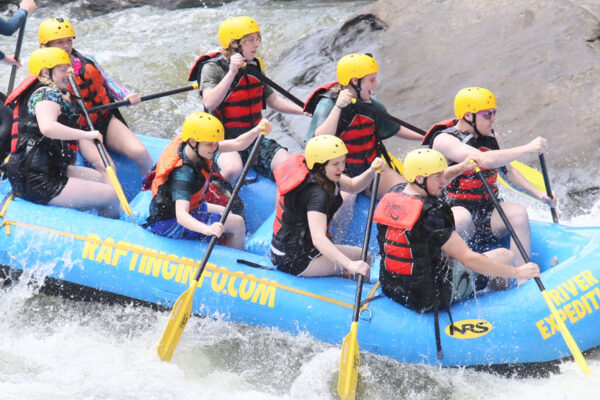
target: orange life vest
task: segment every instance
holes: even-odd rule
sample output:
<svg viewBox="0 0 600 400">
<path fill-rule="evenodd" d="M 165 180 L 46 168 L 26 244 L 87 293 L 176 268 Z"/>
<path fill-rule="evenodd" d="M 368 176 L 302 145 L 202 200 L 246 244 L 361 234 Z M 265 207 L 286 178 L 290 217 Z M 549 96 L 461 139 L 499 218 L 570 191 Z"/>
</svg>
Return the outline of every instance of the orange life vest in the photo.
<svg viewBox="0 0 600 400">
<path fill-rule="evenodd" d="M 385 260 L 384 265 L 387 270 L 396 274 L 409 275 L 413 274 L 414 260 L 410 243 L 406 235 L 406 231 L 412 229 L 419 218 L 423 207 L 423 202 L 420 198 L 409 196 L 400 192 L 389 192 L 383 196 L 378 205 L 374 214 L 374 222 L 379 223 L 388 227 L 386 233 L 384 243 L 382 250 L 385 255 Z"/>
<path fill-rule="evenodd" d="M 151 188 L 152 195 L 153 197 L 157 195 L 161 186 L 169 180 L 170 173 L 175 169 L 184 165 L 184 161 L 179 153 L 179 149 L 182 143 L 181 135 L 177 137 L 169 143 L 161 155 L 156 166 L 155 175 L 152 181 Z M 210 180 L 210 171 L 212 164 L 212 160 L 206 160 L 208 166 L 207 170 L 203 169 L 202 173 L 204 177 L 204 184 L 201 189 L 192 195 L 190 201 L 190 207 L 189 211 L 196 209 L 204 199 Z"/>
<path fill-rule="evenodd" d="M 110 103 L 111 100 L 105 87 L 102 75 L 96 66 L 92 61 L 74 50 L 72 54 L 81 61 L 81 67 L 78 73 L 74 75 L 74 79 L 79 89 L 80 94 L 86 108 L 87 109 L 97 106 Z M 96 113 L 89 113 L 92 123 L 96 123 L 100 117 L 105 118 L 111 113 L 106 110 Z M 82 115 L 77 123 L 81 127 L 87 127 L 88 125 L 84 115 Z M 74 95 L 73 87 L 69 86 L 69 92 Z"/>
</svg>

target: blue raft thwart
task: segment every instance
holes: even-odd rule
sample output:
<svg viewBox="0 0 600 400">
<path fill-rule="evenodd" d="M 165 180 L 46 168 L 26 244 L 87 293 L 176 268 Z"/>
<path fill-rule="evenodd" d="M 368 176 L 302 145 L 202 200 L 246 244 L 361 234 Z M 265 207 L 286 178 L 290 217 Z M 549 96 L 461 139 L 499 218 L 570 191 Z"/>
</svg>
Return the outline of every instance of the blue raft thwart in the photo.
<svg viewBox="0 0 600 400">
<path fill-rule="evenodd" d="M 31 270 L 61 284 L 87 288 L 99 293 L 169 308 L 189 286 L 208 243 L 168 239 L 151 234 L 127 219 L 112 220 L 69 209 L 36 205 L 23 200 L 9 198 L 10 186 L 6 180 L 0 183 L 0 264 L 15 270 Z M 443 358 L 438 361 L 434 333 L 433 313 L 416 313 L 382 296 L 377 280 L 379 266 L 374 262 L 370 282 L 363 287 L 363 299 L 373 298 L 366 304 L 359 320 L 358 335 L 360 349 L 408 363 L 439 364 L 443 366 L 478 366 L 551 362 L 571 355 L 535 282 L 531 281 L 507 291 L 487 293 L 452 306 L 451 311 L 456 328 L 451 335 L 448 315 L 440 312 Z M 248 236 L 246 252 L 216 246 L 195 293 L 193 314 L 209 316 L 218 315 L 230 321 L 272 327 L 295 334 L 304 331 L 325 342 L 340 345 L 350 326 L 356 283 L 338 278 L 299 278 L 274 270 L 268 257 L 272 228 L 275 188 L 273 183 L 259 177 L 242 188 L 241 195 L 246 205 Z M 544 271 L 541 278 L 559 312 L 582 351 L 600 346 L 600 227 L 580 228 L 532 221 L 532 258 Z M 135 166 L 116 157 L 120 179 L 130 199 L 136 223 L 144 222 L 151 194 L 137 191 L 141 185 Z M 360 197 L 347 241 L 360 246 L 369 200 Z M 166 140 L 140 136 L 156 160 L 165 144 Z M 371 252 L 377 252 L 374 230 L 370 246 Z"/>
</svg>

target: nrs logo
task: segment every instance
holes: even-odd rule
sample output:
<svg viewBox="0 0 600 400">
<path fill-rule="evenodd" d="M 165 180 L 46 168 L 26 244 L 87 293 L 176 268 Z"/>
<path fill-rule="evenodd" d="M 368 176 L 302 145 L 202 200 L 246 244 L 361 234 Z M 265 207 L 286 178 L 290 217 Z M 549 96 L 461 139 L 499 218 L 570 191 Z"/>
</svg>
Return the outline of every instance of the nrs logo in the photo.
<svg viewBox="0 0 600 400">
<path fill-rule="evenodd" d="M 449 336 L 458 339 L 471 339 L 480 337 L 490 332 L 493 328 L 490 322 L 484 320 L 470 319 L 469 320 L 465 320 L 454 322 L 453 327 L 451 332 L 451 325 L 448 325 L 445 330 L 445 333 Z"/>
</svg>

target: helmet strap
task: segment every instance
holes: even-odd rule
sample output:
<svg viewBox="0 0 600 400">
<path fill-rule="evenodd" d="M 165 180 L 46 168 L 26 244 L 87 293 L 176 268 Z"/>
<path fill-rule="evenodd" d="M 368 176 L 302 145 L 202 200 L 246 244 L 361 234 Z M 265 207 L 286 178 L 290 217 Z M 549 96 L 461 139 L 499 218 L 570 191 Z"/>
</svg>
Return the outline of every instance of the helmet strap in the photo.
<svg viewBox="0 0 600 400">
<path fill-rule="evenodd" d="M 473 119 L 472 117 L 472 121 L 468 121 L 463 115 L 463 120 L 465 120 L 473 129 L 475 134 L 479 136 L 481 136 L 481 135 L 476 126 L 476 113 L 472 113 Z"/>
<path fill-rule="evenodd" d="M 427 177 L 424 177 L 423 181 L 422 183 L 418 183 L 416 179 L 415 180 L 413 183 L 416 184 L 416 185 L 427 193 L 427 195 L 431 197 L 431 195 L 428 190 L 427 187 Z"/>
<path fill-rule="evenodd" d="M 361 89 L 362 78 L 359 78 L 357 84 L 358 85 L 354 85 L 351 80 L 350 83 L 349 81 L 351 87 L 357 92 L 357 98 L 360 99 L 360 95 Z"/>
</svg>

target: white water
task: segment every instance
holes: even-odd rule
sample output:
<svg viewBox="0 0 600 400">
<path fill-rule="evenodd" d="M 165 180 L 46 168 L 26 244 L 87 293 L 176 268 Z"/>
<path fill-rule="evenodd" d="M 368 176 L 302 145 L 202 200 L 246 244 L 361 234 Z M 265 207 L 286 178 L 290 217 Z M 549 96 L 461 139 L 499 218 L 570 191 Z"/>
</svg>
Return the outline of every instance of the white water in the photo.
<svg viewBox="0 0 600 400">
<path fill-rule="evenodd" d="M 316 341 L 308 336 L 293 336 L 270 329 L 233 324 L 213 319 L 192 319 L 188 324 L 171 363 L 160 362 L 153 347 L 165 328 L 168 313 L 139 307 L 128 307 L 78 302 L 40 295 L 36 283 L 20 283 L 0 290 L 0 399 L 254 399 L 334 399 L 340 348 Z M 263 58 L 267 64 L 297 38 L 341 21 L 364 2 L 270 2 L 264 1 L 240 1 L 217 9 L 168 11 L 145 7 L 84 20 L 71 13 L 68 6 L 55 10 L 38 10 L 30 20 L 23 49 L 23 58 L 37 47 L 35 29 L 42 19 L 59 15 L 70 17 L 77 31 L 76 48 L 94 53 L 109 73 L 132 89 L 144 94 L 187 85 L 187 72 L 195 57 L 216 47 L 216 30 L 220 21 L 231 15 L 250 14 L 258 20 L 263 30 Z M 548 399 L 597 398 L 600 387 L 600 354 L 595 352 L 587 356 L 593 375 L 585 378 L 573 362 L 563 363 L 559 373 L 543 379 L 508 378 L 476 371 L 401 364 L 389 359 L 362 353 L 360 394 L 362 399 Z M 124 113 L 134 130 L 168 138 L 176 131 L 187 114 L 198 109 L 197 94 L 191 93 L 146 103 Z M 568 224 L 583 225 L 600 225 L 600 203 L 590 213 L 573 218 Z M 549 210 L 525 200 L 532 218 L 549 220 Z M 0 87 L 5 88 L 8 80 L 8 68 L 0 66 Z M 7 51 L 14 45 L 14 39 L 1 38 L 0 48 Z M 505 199 L 524 202 L 522 195 L 506 192 Z M 30 266 L 42 274 L 53 266 Z M 17 82 L 25 75 L 20 71 Z"/>
</svg>

